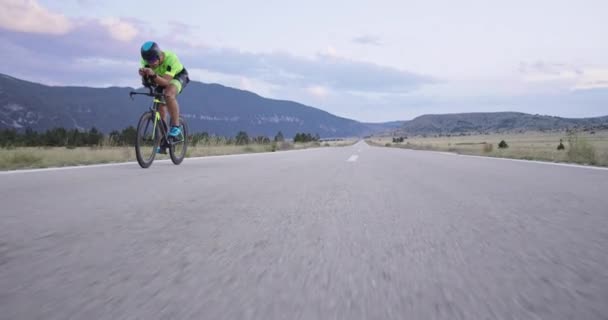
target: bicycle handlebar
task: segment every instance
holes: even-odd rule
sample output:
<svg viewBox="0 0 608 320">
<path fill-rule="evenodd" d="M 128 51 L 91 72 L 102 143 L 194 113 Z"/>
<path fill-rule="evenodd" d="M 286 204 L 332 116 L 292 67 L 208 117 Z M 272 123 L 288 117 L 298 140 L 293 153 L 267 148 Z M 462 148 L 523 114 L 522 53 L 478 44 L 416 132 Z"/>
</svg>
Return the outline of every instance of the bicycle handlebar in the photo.
<svg viewBox="0 0 608 320">
<path fill-rule="evenodd" d="M 163 93 L 153 92 L 153 87 L 148 86 L 149 91 L 148 93 L 144 92 L 131 91 L 129 94 L 130 97 L 133 101 L 133 96 L 136 95 L 145 95 L 147 96 L 159 98 L 163 96 Z"/>
<path fill-rule="evenodd" d="M 149 91 L 149 93 L 132 91 L 128 94 L 133 101 L 133 96 L 136 95 L 144 95 L 157 98 L 161 98 L 163 97 L 163 93 L 153 92 L 153 91 L 156 87 L 155 83 L 151 81 L 149 77 L 145 76 L 142 77 L 143 84 Z"/>
</svg>

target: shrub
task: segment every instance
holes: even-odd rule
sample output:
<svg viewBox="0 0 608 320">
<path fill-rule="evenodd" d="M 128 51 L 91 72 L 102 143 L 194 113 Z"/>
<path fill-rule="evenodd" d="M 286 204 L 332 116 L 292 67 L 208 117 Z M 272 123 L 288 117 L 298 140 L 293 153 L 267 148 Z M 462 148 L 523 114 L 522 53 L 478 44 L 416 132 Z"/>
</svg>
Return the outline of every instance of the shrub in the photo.
<svg viewBox="0 0 608 320">
<path fill-rule="evenodd" d="M 565 150 L 565 146 L 563 145 L 563 141 L 564 140 L 560 139 L 560 143 L 557 148 L 557 150 Z"/>
<path fill-rule="evenodd" d="M 42 157 L 39 156 L 34 154 L 25 152 L 26 153 L 17 152 L 19 153 L 15 153 L 11 158 L 10 157 L 8 162 L 11 164 L 17 164 L 27 166 L 29 166 L 40 163 L 42 161 Z"/>
<path fill-rule="evenodd" d="M 489 143 L 485 143 L 483 149 L 483 150 L 485 153 L 489 153 L 493 151 L 493 144 Z"/>
<path fill-rule="evenodd" d="M 595 150 L 591 144 L 585 139 L 578 136 L 575 132 L 570 132 L 568 135 L 569 148 L 567 152 L 567 156 L 569 161 L 578 163 L 589 164 L 597 164 L 597 159 Z"/>
<path fill-rule="evenodd" d="M 314 141 L 318 141 L 320 140 L 320 136 L 317 134 L 316 133 L 314 137 L 311 133 L 296 133 L 296 134 L 293 139 L 294 143 L 298 143 L 299 142 L 304 143 Z"/>
<path fill-rule="evenodd" d="M 248 134 L 244 131 L 239 131 L 236 136 L 235 139 L 236 144 L 239 145 L 245 145 L 250 143 L 250 140 Z"/>
<path fill-rule="evenodd" d="M 293 145 L 288 142 L 284 141 L 279 144 L 279 148 L 277 149 L 284 150 L 288 150 L 293 149 Z"/>
<path fill-rule="evenodd" d="M 499 144 L 499 146 L 498 144 L 499 149 L 504 149 L 508 148 L 508 145 L 505 140 L 502 140 Z"/>
</svg>

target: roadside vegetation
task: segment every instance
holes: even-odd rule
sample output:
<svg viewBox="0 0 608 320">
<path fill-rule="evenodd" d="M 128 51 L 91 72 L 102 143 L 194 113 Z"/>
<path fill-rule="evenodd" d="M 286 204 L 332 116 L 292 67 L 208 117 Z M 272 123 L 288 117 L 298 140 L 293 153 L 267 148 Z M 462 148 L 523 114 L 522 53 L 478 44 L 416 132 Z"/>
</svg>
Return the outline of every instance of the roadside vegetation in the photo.
<svg viewBox="0 0 608 320">
<path fill-rule="evenodd" d="M 366 140 L 369 144 L 380 146 L 421 150 L 429 150 L 451 152 L 461 154 L 531 160 L 572 163 L 601 166 L 608 166 L 608 131 L 577 131 L 555 132 L 534 132 L 511 134 L 462 135 L 452 136 L 421 136 L 371 137 Z"/>
<path fill-rule="evenodd" d="M 82 130 L 57 128 L 43 132 L 36 132 L 28 129 L 22 132 L 14 130 L 0 130 L 0 170 L 55 167 L 135 161 L 135 154 L 133 145 L 136 135 L 136 128 L 130 127 L 120 131 L 113 131 L 106 136 L 94 128 L 87 130 Z M 308 133 L 297 133 L 294 138 L 287 140 L 280 131 L 273 137 L 260 136 L 250 137 L 246 132 L 242 131 L 233 137 L 227 137 L 211 135 L 207 133 L 196 133 L 190 136 L 187 157 L 194 157 L 280 151 L 322 147 L 334 147 L 352 145 L 357 140 L 349 140 L 337 139 L 330 141 L 322 141 L 319 136 Z M 169 159 L 168 155 L 157 154 L 157 159 Z"/>
</svg>

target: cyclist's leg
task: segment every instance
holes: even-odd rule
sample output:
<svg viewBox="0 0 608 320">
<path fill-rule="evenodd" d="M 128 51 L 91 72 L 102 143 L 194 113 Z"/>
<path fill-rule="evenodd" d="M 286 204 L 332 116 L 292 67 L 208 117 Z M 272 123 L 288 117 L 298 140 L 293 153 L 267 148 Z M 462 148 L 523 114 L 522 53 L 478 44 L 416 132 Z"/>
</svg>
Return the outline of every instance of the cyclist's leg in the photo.
<svg viewBox="0 0 608 320">
<path fill-rule="evenodd" d="M 167 119 L 167 108 L 166 104 L 159 104 L 158 106 L 158 110 L 161 116 L 161 119 L 166 123 L 164 124 L 168 124 Z M 164 88 L 159 86 L 154 89 L 155 93 L 163 93 L 164 89 Z"/>
<path fill-rule="evenodd" d="M 168 124 L 167 119 L 167 113 L 168 115 L 167 109 L 167 105 L 163 104 L 160 104 L 158 109 L 161 116 L 161 119 L 167 124 Z"/>
<path fill-rule="evenodd" d="M 171 116 L 171 125 L 175 126 L 179 126 L 179 106 L 176 98 L 179 91 L 175 84 L 174 85 L 173 80 L 166 88 L 164 92 L 170 116 Z"/>
<path fill-rule="evenodd" d="M 185 86 L 189 81 L 187 72 L 183 71 L 173 79 L 171 80 L 169 86 L 168 85 L 164 92 L 165 94 L 165 99 L 167 103 L 171 117 L 171 126 L 179 126 L 179 105 L 177 101 L 177 95 L 179 95 Z"/>
<path fill-rule="evenodd" d="M 167 113 L 167 106 L 164 104 L 159 104 L 158 108 L 159 114 L 160 112 L 161 119 L 165 124 L 165 128 L 169 129 L 168 128 Z M 161 153 L 166 154 L 166 148 L 168 148 L 168 143 L 167 145 L 164 139 L 161 142 L 161 144 L 158 148 L 157 152 Z M 157 125 L 161 125 L 160 123 Z"/>
</svg>

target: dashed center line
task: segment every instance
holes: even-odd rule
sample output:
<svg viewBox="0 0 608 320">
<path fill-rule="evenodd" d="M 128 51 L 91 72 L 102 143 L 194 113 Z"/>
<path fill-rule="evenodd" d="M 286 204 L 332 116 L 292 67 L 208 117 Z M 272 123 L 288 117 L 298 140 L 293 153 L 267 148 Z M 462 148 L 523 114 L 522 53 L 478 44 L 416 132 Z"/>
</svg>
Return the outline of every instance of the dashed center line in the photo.
<svg viewBox="0 0 608 320">
<path fill-rule="evenodd" d="M 357 161 L 357 160 L 359 156 L 357 155 L 351 155 L 347 161 L 349 162 L 353 162 Z"/>
</svg>

